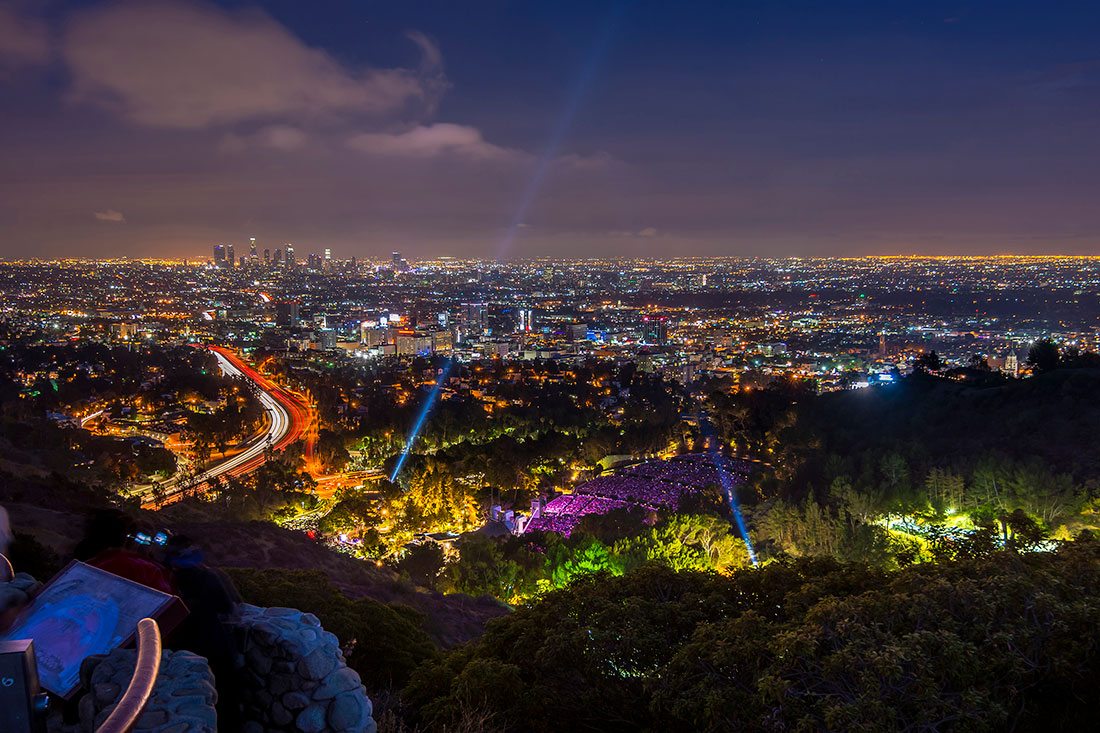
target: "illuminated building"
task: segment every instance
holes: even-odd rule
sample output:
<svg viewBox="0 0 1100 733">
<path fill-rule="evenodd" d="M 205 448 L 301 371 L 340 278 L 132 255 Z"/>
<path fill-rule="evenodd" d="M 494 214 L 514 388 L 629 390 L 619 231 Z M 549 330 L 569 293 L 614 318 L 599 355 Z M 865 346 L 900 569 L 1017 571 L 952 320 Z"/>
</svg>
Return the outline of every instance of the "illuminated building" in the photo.
<svg viewBox="0 0 1100 733">
<path fill-rule="evenodd" d="M 642 343 L 649 345 L 666 345 L 668 342 L 668 330 L 667 319 L 663 317 L 647 317 L 643 318 L 641 337 Z"/>
<path fill-rule="evenodd" d="M 276 303 L 276 325 L 284 327 L 296 327 L 299 322 L 299 303 L 296 301 L 280 301 Z"/>
</svg>

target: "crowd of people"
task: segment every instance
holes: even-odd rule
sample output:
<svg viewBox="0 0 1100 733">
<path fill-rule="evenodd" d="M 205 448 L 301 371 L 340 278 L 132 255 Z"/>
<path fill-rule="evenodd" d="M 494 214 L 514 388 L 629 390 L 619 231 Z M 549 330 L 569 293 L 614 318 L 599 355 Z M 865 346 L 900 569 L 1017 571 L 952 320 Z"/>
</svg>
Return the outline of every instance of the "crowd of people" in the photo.
<svg viewBox="0 0 1100 733">
<path fill-rule="evenodd" d="M 573 493 L 559 496 L 549 501 L 527 525 L 524 531 L 552 531 L 568 536 L 585 515 L 604 514 L 621 508 L 636 507 L 645 511 L 664 510 L 677 511 L 686 497 L 702 491 L 712 485 L 727 489 L 747 481 L 752 464 L 718 454 L 691 454 L 667 460 L 653 460 L 617 469 L 613 474 L 597 477 L 578 486 Z"/>
</svg>

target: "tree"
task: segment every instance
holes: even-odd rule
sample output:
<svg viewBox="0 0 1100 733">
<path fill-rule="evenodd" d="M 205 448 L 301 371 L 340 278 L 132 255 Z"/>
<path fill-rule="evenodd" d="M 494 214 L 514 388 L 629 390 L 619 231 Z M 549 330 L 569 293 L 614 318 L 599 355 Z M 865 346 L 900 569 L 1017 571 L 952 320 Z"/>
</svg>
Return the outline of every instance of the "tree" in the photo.
<svg viewBox="0 0 1100 733">
<path fill-rule="evenodd" d="M 977 352 L 968 359 L 968 366 L 974 369 L 986 371 L 990 369 L 987 358 Z"/>
<path fill-rule="evenodd" d="M 935 350 L 933 350 L 921 355 L 915 362 L 915 367 L 923 371 L 930 372 L 940 371 L 944 366 L 939 356 Z"/>
<path fill-rule="evenodd" d="M 1044 373 L 1052 371 L 1058 368 L 1060 360 L 1059 348 L 1048 337 L 1037 341 L 1030 347 L 1026 363 L 1037 373 Z"/>
<path fill-rule="evenodd" d="M 438 576 L 444 565 L 444 556 L 443 549 L 437 544 L 433 542 L 425 542 L 407 547 L 405 552 L 396 565 L 399 572 L 407 573 L 414 582 L 434 590 Z"/>
<path fill-rule="evenodd" d="M 361 497 L 351 496 L 342 499 L 331 509 L 327 515 L 318 522 L 318 529 L 330 535 L 359 532 L 371 525 L 378 524 L 380 519 L 371 503 Z"/>
<path fill-rule="evenodd" d="M 1053 553 L 995 553 L 938 564 L 919 564 L 891 573 L 824 559 L 783 560 L 726 577 L 648 565 L 619 577 L 597 574 L 584 577 L 493 623 L 480 639 L 420 667 L 403 693 L 423 729 L 452 729 L 475 712 L 492 721 L 492 728 L 544 732 L 566 730 L 1035 730 L 1052 724 L 1072 730 L 1091 729 L 1100 693 L 1093 682 L 1100 673 L 1100 660 L 1090 642 L 1100 621 L 1100 542 L 1087 534 Z"/>
</svg>

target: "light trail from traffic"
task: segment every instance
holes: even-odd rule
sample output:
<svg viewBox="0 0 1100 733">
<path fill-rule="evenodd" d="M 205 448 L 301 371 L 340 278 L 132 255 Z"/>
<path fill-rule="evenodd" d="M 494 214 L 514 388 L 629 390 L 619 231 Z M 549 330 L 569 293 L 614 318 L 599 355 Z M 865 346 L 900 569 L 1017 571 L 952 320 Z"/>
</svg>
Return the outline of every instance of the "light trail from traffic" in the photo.
<svg viewBox="0 0 1100 733">
<path fill-rule="evenodd" d="M 226 376 L 246 378 L 256 386 L 256 395 L 267 415 L 267 427 L 263 433 L 249 441 L 241 451 L 218 463 L 185 483 L 165 486 L 164 504 L 180 498 L 185 492 L 194 491 L 215 479 L 224 476 L 239 476 L 249 473 L 263 464 L 269 447 L 277 453 L 301 438 L 314 418 L 312 408 L 289 392 L 265 377 L 244 362 L 231 351 L 223 347 L 212 346 L 208 349 L 217 359 L 219 367 Z M 154 508 L 154 502 L 143 502 L 143 508 Z"/>
</svg>

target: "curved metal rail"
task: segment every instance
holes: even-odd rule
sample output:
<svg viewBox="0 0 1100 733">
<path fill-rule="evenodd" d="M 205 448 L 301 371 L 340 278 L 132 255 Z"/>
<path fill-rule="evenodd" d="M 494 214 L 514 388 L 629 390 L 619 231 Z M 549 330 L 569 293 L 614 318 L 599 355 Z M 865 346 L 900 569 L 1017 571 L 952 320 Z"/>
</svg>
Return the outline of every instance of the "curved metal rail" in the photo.
<svg viewBox="0 0 1100 733">
<path fill-rule="evenodd" d="M 138 623 L 138 632 L 137 661 L 134 674 L 128 686 L 113 711 L 95 733 L 130 733 L 143 713 L 150 699 L 159 671 L 162 647 L 159 627 L 153 619 L 145 618 Z"/>
<path fill-rule="evenodd" d="M 13 567 L 8 559 L 5 555 L 0 554 L 0 582 L 11 582 L 14 578 L 15 573 Z"/>
</svg>

